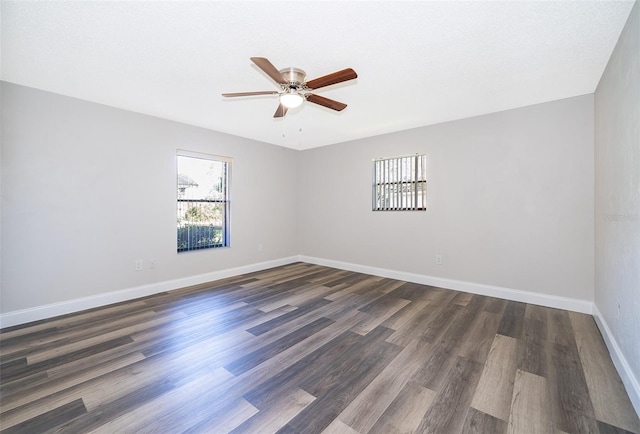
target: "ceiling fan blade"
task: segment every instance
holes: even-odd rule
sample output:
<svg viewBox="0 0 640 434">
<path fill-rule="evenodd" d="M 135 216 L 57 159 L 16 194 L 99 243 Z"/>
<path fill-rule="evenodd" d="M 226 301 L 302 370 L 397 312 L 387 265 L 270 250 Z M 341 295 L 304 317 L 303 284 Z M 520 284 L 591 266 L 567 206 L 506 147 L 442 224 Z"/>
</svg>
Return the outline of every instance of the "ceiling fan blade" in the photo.
<svg viewBox="0 0 640 434">
<path fill-rule="evenodd" d="M 223 93 L 222 96 L 227 97 L 238 97 L 244 96 L 265 95 L 271 95 L 278 94 L 278 92 L 276 91 L 256 91 L 254 92 L 247 92 L 227 93 Z"/>
<path fill-rule="evenodd" d="M 282 104 L 280 103 L 273 117 L 276 118 L 284 117 L 287 112 L 288 108 Z"/>
<path fill-rule="evenodd" d="M 347 107 L 347 104 L 346 104 L 330 99 L 314 94 L 307 94 L 307 101 L 324 106 L 333 110 L 340 111 Z"/>
<path fill-rule="evenodd" d="M 316 89 L 338 83 L 350 80 L 357 78 L 357 74 L 352 68 L 348 68 L 343 70 L 332 73 L 306 82 L 306 86 L 311 89 Z"/>
<path fill-rule="evenodd" d="M 270 77 L 277 83 L 282 84 L 286 84 L 287 82 L 277 69 L 268 59 L 261 57 L 251 57 L 250 59 L 261 69 Z"/>
</svg>

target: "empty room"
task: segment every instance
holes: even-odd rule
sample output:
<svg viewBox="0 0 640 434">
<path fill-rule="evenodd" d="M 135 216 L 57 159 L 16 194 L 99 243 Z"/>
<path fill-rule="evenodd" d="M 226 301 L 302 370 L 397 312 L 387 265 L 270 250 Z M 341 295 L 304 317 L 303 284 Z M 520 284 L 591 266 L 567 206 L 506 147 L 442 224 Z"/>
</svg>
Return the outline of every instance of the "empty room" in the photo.
<svg viewBox="0 0 640 434">
<path fill-rule="evenodd" d="M 0 433 L 463 433 L 640 433 L 640 5 L 637 0 L 569 1 L 0 1 L 0 251 Z"/>
</svg>

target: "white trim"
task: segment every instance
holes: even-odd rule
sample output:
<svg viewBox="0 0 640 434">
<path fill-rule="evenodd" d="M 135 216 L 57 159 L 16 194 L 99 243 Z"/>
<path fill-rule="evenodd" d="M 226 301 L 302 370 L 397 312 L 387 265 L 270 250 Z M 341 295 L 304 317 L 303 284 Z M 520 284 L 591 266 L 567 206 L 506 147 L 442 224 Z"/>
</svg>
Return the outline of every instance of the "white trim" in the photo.
<svg viewBox="0 0 640 434">
<path fill-rule="evenodd" d="M 591 314 L 593 310 L 593 303 L 589 301 L 514 289 L 464 281 L 431 276 L 374 267 L 301 255 L 300 261 L 368 274 L 422 284 L 488 296 L 572 311 Z"/>
<path fill-rule="evenodd" d="M 426 156 L 426 154 L 425 153 L 421 153 L 415 152 L 417 153 L 410 154 L 398 155 L 390 157 L 383 157 L 373 158 L 372 160 L 373 162 L 380 161 L 395 159 L 412 157 L 421 156 Z"/>
<path fill-rule="evenodd" d="M 231 157 L 217 155 L 204 153 L 200 152 L 185 150 L 181 149 L 177 149 L 176 152 L 177 156 L 181 156 L 202 159 L 208 160 L 212 160 L 229 163 L 233 163 L 233 158 Z"/>
<path fill-rule="evenodd" d="M 620 376 L 636 412 L 640 415 L 640 382 L 635 376 L 616 340 L 602 314 L 594 303 L 593 308 L 593 315 L 597 325 L 600 330 L 613 362 Z"/>
<path fill-rule="evenodd" d="M 105 293 L 87 297 L 0 314 L 0 328 L 3 328 L 62 315 L 151 295 L 157 293 L 185 287 L 292 263 L 299 261 L 341 269 L 455 290 L 544 306 L 591 314 L 595 311 L 592 303 L 588 301 L 476 283 L 405 272 L 338 261 L 301 255 L 294 256 L 217 271 Z"/>
<path fill-rule="evenodd" d="M 0 314 L 0 328 L 4 328 L 67 314 L 129 300 L 171 290 L 190 286 L 275 267 L 299 261 L 299 256 L 292 256 L 283 258 L 222 270 L 166 281 L 119 290 L 92 296 L 79 298 L 61 302 Z"/>
</svg>

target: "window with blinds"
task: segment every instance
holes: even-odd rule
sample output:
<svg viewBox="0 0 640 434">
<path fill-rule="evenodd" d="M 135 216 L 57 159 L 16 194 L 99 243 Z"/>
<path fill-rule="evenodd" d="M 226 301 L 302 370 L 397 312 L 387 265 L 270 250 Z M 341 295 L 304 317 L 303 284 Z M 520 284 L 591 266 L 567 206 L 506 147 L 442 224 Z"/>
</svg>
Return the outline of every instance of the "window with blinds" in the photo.
<svg viewBox="0 0 640 434">
<path fill-rule="evenodd" d="M 426 210 L 426 155 L 415 155 L 376 159 L 373 164 L 372 211 L 381 211 Z"/>
<path fill-rule="evenodd" d="M 182 252 L 203 249 L 229 246 L 229 212 L 230 208 L 229 191 L 229 183 L 232 160 L 230 158 L 179 150 L 177 154 L 177 251 Z"/>
</svg>

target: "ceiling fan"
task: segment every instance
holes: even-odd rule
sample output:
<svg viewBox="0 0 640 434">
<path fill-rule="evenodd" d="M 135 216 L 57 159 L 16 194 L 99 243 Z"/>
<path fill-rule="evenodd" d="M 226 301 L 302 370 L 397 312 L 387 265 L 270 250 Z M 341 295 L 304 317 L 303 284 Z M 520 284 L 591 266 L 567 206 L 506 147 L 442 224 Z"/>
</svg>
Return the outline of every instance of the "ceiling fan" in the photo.
<svg viewBox="0 0 640 434">
<path fill-rule="evenodd" d="M 275 113 L 274 118 L 284 117 L 288 109 L 298 107 L 304 100 L 338 111 L 342 110 L 348 106 L 343 103 L 317 95 L 310 92 L 320 88 L 357 78 L 357 74 L 353 69 L 349 68 L 332 73 L 306 82 L 306 73 L 302 69 L 290 67 L 279 70 L 267 59 L 262 57 L 251 57 L 252 61 L 280 86 L 280 91 L 263 91 L 228 93 L 222 93 L 223 97 L 234 97 L 264 95 L 279 95 L 279 105 Z"/>
</svg>

